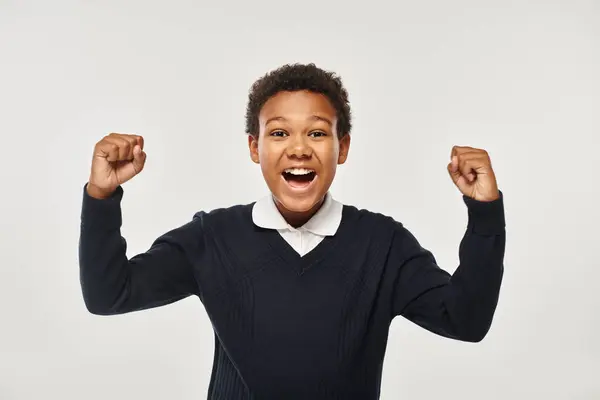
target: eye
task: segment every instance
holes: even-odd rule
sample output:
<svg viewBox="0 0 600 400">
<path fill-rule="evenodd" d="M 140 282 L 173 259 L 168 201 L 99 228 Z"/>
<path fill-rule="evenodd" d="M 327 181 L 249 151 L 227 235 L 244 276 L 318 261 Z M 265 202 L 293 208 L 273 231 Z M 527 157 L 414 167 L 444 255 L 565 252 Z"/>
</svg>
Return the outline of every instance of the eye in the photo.
<svg viewBox="0 0 600 400">
<path fill-rule="evenodd" d="M 282 137 L 288 134 L 287 133 L 283 131 L 279 130 L 275 130 L 270 133 L 270 136 L 281 137 Z"/>
<path fill-rule="evenodd" d="M 309 134 L 309 135 L 313 137 L 321 137 L 326 136 L 328 135 L 324 132 L 320 131 L 314 131 Z"/>
</svg>

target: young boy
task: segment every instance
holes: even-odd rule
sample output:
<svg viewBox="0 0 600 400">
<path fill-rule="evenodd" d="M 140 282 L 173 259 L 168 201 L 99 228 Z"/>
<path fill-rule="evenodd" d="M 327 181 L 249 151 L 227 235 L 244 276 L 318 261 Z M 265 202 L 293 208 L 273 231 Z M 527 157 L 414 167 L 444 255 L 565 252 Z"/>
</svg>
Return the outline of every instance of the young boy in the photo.
<svg viewBox="0 0 600 400">
<path fill-rule="evenodd" d="M 399 315 L 441 336 L 469 342 L 480 342 L 490 329 L 502 281 L 505 244 L 505 225 L 502 193 L 498 189 L 490 160 L 485 150 L 454 146 L 447 169 L 468 208 L 468 225 L 459 249 L 460 265 L 452 276 L 438 266 L 432 253 L 421 247 L 415 237 L 400 223 L 389 217 L 336 202 L 328 192 L 338 165 L 346 161 L 350 144 L 351 116 L 347 93 L 338 76 L 311 65 L 286 65 L 263 76 L 251 88 L 246 117 L 250 157 L 261 169 L 271 195 L 252 203 L 195 214 L 190 222 L 159 237 L 147 252 L 126 259 L 126 240 L 120 235 L 122 184 L 142 171 L 146 158 L 142 136 L 111 133 L 96 144 L 89 181 L 84 185 L 80 245 L 80 273 L 82 290 L 87 310 L 96 315 L 114 315 L 166 305 L 192 295 L 198 296 L 211 320 L 215 335 L 215 354 L 208 399 L 378 399 L 389 327 L 393 318 Z"/>
</svg>

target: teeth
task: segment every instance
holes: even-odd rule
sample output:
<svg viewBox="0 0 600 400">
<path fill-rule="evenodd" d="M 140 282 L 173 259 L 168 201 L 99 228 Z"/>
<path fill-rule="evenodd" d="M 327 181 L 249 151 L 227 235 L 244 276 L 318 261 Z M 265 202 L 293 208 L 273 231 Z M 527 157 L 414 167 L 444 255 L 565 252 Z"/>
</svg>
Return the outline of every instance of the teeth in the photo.
<svg viewBox="0 0 600 400">
<path fill-rule="evenodd" d="M 295 175 L 305 175 L 314 172 L 314 170 L 301 168 L 291 168 L 287 169 L 283 172 Z"/>
</svg>

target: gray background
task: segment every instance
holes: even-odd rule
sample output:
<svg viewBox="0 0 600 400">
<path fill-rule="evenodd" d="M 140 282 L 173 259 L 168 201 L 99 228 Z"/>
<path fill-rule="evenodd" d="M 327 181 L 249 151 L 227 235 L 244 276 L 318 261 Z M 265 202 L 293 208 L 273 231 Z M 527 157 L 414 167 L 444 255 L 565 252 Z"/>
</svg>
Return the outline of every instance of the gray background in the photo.
<svg viewBox="0 0 600 400">
<path fill-rule="evenodd" d="M 0 399 L 205 399 L 211 371 L 214 341 L 211 325 L 197 297 L 162 308 L 120 316 L 100 317 L 86 312 L 79 288 L 77 251 L 82 185 L 87 181 L 94 143 L 110 131 L 143 134 L 149 159 L 144 173 L 125 185 L 123 234 L 129 242 L 128 256 L 145 251 L 155 237 L 189 220 L 194 212 L 251 201 L 268 193 L 258 167 L 250 162 L 243 127 L 247 90 L 253 81 L 267 71 L 287 62 L 311 62 L 340 73 L 349 90 L 356 123 L 348 163 L 341 167 L 331 192 L 338 200 L 393 216 L 404 223 L 447 271 L 453 272 L 458 262 L 458 248 L 466 223 L 466 209 L 446 170 L 452 145 L 468 145 L 488 150 L 505 198 L 507 222 L 506 274 L 496 318 L 487 339 L 476 345 L 442 339 L 398 317 L 392 324 L 383 375 L 381 399 L 600 399 L 600 315 L 597 289 L 600 272 L 598 259 L 599 225 L 600 6 L 598 1 L 370 1 L 352 5 L 345 1 L 252 2 L 149 1 L 0 1 L 0 7 L 1 250 L 0 255 Z"/>
</svg>

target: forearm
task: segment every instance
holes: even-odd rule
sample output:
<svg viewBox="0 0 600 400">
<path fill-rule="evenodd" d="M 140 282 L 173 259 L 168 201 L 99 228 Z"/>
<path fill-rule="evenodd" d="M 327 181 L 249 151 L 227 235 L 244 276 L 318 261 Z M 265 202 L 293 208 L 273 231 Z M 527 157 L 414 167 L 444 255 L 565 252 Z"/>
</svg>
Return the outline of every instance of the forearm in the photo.
<svg viewBox="0 0 600 400">
<path fill-rule="evenodd" d="M 452 276 L 444 302 L 450 320 L 459 339 L 470 341 L 479 341 L 486 335 L 490 328 L 498 301 L 504 270 L 504 258 L 506 238 L 503 199 L 503 193 L 501 197 L 493 202 L 479 202 L 466 197 L 463 198 L 468 207 L 468 226 L 459 248 L 459 256 L 460 264 Z"/>
<path fill-rule="evenodd" d="M 462 240 L 459 251 L 460 264 L 452 277 L 445 296 L 444 303 L 457 338 L 469 341 L 479 341 L 486 335 L 490 328 L 497 305 L 504 269 L 503 263 L 506 237 L 504 231 L 491 234 L 481 234 L 469 227 Z"/>
<path fill-rule="evenodd" d="M 113 313 L 118 303 L 126 292 L 129 281 L 129 275 L 128 260 L 126 254 L 126 243 L 121 234 L 121 213 L 119 193 L 106 199 L 99 199 L 91 197 L 84 192 L 80 229 L 79 250 L 80 281 L 85 304 L 89 311 L 96 314 L 108 314 Z"/>
</svg>

